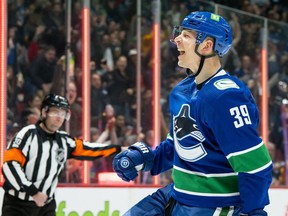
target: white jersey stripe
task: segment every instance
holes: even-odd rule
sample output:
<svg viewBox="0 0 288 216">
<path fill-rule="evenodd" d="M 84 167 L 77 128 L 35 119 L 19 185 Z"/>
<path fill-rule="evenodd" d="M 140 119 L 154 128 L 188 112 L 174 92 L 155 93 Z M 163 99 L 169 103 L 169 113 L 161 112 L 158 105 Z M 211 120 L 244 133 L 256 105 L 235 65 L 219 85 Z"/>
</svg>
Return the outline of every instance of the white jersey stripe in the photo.
<svg viewBox="0 0 288 216">
<path fill-rule="evenodd" d="M 252 151 L 259 148 L 263 145 L 265 144 L 262 142 L 261 143 L 257 145 L 242 151 L 235 152 L 228 155 L 227 154 L 227 159 L 228 159 L 233 156 L 241 155 Z"/>
</svg>

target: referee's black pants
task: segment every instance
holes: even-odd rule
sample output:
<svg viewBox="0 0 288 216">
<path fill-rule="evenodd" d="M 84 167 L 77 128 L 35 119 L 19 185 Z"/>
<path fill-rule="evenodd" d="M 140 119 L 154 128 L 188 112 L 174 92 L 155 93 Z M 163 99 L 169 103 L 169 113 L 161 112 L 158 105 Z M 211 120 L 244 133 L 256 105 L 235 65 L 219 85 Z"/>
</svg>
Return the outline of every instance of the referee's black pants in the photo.
<svg viewBox="0 0 288 216">
<path fill-rule="evenodd" d="M 47 204 L 42 207 L 38 207 L 34 201 L 27 201 L 21 200 L 7 193 L 5 193 L 3 201 L 2 210 L 2 216 L 54 216 L 57 214 L 55 213 L 56 207 L 56 203 L 54 199 L 52 200 Z"/>
</svg>

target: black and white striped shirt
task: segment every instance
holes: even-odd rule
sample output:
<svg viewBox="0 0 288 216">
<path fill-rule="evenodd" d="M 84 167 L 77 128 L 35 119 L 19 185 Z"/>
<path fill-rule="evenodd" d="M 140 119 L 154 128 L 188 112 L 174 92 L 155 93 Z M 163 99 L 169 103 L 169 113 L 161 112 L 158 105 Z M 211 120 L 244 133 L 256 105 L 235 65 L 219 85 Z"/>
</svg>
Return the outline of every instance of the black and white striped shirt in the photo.
<svg viewBox="0 0 288 216">
<path fill-rule="evenodd" d="M 116 145 L 93 143 L 87 142 L 79 139 L 73 138 L 64 131 L 58 131 L 53 134 L 46 133 L 38 124 L 34 125 L 29 125 L 20 130 L 10 142 L 4 156 L 4 163 L 2 169 L 5 180 L 4 186 L 4 190 L 10 194 L 22 200 L 33 200 L 32 196 L 34 195 L 39 191 L 48 195 L 48 199 L 54 198 L 54 194 L 57 186 L 59 175 L 63 168 L 67 159 L 72 158 L 83 160 L 93 160 L 99 157 L 105 157 L 120 152 L 120 146 Z"/>
</svg>

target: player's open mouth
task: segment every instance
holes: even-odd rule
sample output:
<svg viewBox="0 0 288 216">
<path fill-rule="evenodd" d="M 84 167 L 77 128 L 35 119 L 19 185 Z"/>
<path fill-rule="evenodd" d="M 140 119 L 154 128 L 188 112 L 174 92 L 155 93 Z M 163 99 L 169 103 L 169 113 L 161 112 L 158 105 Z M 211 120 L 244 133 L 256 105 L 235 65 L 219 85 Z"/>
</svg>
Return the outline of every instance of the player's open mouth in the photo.
<svg viewBox="0 0 288 216">
<path fill-rule="evenodd" d="M 181 55 L 185 54 L 185 51 L 179 51 L 180 56 Z"/>
</svg>

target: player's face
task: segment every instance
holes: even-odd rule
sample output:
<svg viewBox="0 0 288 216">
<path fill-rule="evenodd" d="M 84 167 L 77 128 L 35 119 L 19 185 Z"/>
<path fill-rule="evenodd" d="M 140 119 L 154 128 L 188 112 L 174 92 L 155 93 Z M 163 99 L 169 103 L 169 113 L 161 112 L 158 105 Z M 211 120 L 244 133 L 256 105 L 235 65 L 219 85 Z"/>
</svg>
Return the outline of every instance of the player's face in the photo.
<svg viewBox="0 0 288 216">
<path fill-rule="evenodd" d="M 177 46 L 178 52 L 179 52 L 178 59 L 178 65 L 184 68 L 188 68 L 192 70 L 193 72 L 196 67 L 198 65 L 194 63 L 197 61 L 199 61 L 199 56 L 195 53 L 196 39 L 196 32 L 190 31 L 191 30 L 186 30 L 184 29 L 174 40 Z"/>
</svg>

